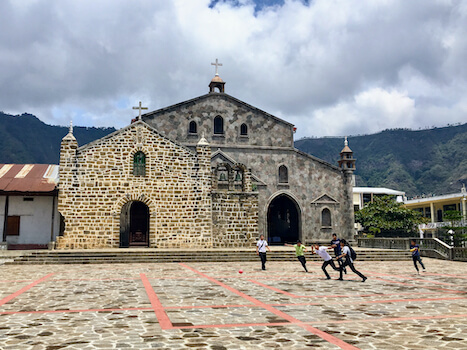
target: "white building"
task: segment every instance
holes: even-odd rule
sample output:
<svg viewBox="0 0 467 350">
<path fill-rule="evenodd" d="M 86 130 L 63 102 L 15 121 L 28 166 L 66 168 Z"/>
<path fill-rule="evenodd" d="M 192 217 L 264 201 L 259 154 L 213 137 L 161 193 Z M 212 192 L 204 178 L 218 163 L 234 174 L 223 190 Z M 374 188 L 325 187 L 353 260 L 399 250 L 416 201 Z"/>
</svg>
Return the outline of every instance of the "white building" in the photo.
<svg viewBox="0 0 467 350">
<path fill-rule="evenodd" d="M 54 241 L 60 230 L 60 216 L 57 209 L 57 201 L 58 165 L 36 164 L 0 164 L 0 220 L 1 248 L 16 249 L 35 249 L 46 248 L 49 242 Z"/>
<path fill-rule="evenodd" d="M 368 203 L 373 203 L 374 197 L 379 196 L 393 196 L 397 202 L 403 202 L 405 197 L 405 192 L 386 188 L 374 187 L 353 187 L 353 197 L 354 211 L 360 210 L 362 208 Z"/>
<path fill-rule="evenodd" d="M 467 191 L 464 184 L 460 192 L 436 196 L 420 198 L 416 198 L 404 201 L 406 207 L 420 212 L 426 218 L 430 219 L 430 223 L 420 225 L 419 229 L 428 235 L 425 237 L 430 237 L 438 229 L 452 224 L 448 222 L 444 222 L 444 213 L 447 211 L 458 211 L 462 214 L 463 219 L 459 224 L 462 226 L 467 226 Z"/>
</svg>

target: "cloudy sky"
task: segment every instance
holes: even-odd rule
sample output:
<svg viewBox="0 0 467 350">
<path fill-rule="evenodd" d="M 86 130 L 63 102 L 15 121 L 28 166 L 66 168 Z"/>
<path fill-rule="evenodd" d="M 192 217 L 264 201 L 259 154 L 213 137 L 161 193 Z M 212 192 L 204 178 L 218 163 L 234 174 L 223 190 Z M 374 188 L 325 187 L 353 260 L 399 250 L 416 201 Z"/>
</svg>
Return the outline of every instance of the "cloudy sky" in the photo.
<svg viewBox="0 0 467 350">
<path fill-rule="evenodd" d="M 405 127 L 414 129 L 467 122 L 467 1 L 458 0 L 284 0 L 224 0 L 1 0 L 0 5 L 0 111 L 11 114 L 32 113 L 48 124 L 67 125 L 72 118 L 74 125 L 121 127 L 127 125 L 136 112 L 130 108 L 140 101 L 153 110 L 207 93 L 210 80 L 214 75 L 213 61 L 217 58 L 224 64 L 218 70 L 226 85 L 226 93 L 295 124 L 298 129 L 296 136 L 352 135 L 377 132 L 384 129 Z"/>
</svg>

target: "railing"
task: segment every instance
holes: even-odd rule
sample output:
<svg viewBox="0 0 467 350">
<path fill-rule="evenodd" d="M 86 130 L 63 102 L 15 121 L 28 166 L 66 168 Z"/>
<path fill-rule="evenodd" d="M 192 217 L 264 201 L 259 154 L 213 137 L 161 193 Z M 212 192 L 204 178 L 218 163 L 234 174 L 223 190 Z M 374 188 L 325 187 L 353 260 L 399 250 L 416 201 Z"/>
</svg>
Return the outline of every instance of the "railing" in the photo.
<svg viewBox="0 0 467 350">
<path fill-rule="evenodd" d="M 420 246 L 421 253 L 428 256 L 451 260 L 463 261 L 467 261 L 467 248 L 456 247 L 452 247 L 437 238 L 427 238 L 421 239 L 417 238 L 416 240 Z M 405 250 L 410 249 L 410 242 L 411 238 L 357 238 L 359 247 L 368 248 L 396 249 Z"/>
<path fill-rule="evenodd" d="M 420 229 L 434 229 L 452 226 L 452 223 L 450 222 L 435 222 L 433 223 L 422 224 L 418 225 L 419 230 Z M 455 226 L 460 227 L 467 227 L 467 221 L 465 220 L 461 220 L 456 222 L 455 221 Z"/>
</svg>

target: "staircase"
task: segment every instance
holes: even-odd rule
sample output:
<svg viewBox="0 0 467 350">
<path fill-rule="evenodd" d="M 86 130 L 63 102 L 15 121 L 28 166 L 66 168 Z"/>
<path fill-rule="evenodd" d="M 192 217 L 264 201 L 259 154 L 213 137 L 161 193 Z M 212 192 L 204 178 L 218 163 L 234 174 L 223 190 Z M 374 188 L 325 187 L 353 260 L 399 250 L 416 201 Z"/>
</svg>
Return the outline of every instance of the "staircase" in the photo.
<svg viewBox="0 0 467 350">
<path fill-rule="evenodd" d="M 250 249 L 241 248 L 235 249 L 207 249 L 203 250 L 181 249 L 165 249 L 167 250 L 155 249 L 142 248 L 138 249 L 118 249 L 96 250 L 59 250 L 26 252 L 10 261 L 5 262 L 5 265 L 34 264 L 88 264 L 143 263 L 200 262 L 255 262 L 259 260 L 255 253 L 254 248 Z M 411 260 L 411 253 L 405 250 L 389 250 L 365 248 L 355 248 L 358 261 L 386 261 Z M 272 252 L 268 252 L 268 261 L 292 261 L 296 259 L 295 254 L 293 250 L 276 247 L 272 247 Z M 312 261 L 323 261 L 319 256 L 306 253 L 307 260 Z"/>
</svg>

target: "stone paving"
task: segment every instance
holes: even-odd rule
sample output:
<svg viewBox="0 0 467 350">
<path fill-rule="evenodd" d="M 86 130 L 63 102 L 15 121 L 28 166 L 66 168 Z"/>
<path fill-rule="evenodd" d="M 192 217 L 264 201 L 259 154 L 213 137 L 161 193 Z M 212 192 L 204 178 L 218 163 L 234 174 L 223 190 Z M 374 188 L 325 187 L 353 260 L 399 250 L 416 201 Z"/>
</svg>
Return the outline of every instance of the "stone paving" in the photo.
<svg viewBox="0 0 467 350">
<path fill-rule="evenodd" d="M 345 281 L 338 281 L 336 272 L 330 270 L 333 280 L 325 280 L 319 263 L 308 262 L 310 273 L 304 273 L 298 261 L 267 263 L 267 271 L 260 271 L 259 263 L 203 263 L 69 265 L 0 265 L 0 349 L 182 349 L 309 349 L 467 349 L 467 263 L 424 258 L 427 273 L 416 274 L 411 261 L 395 262 L 356 262 L 356 267 L 370 278 L 364 283 L 353 273 L 344 276 Z"/>
</svg>

